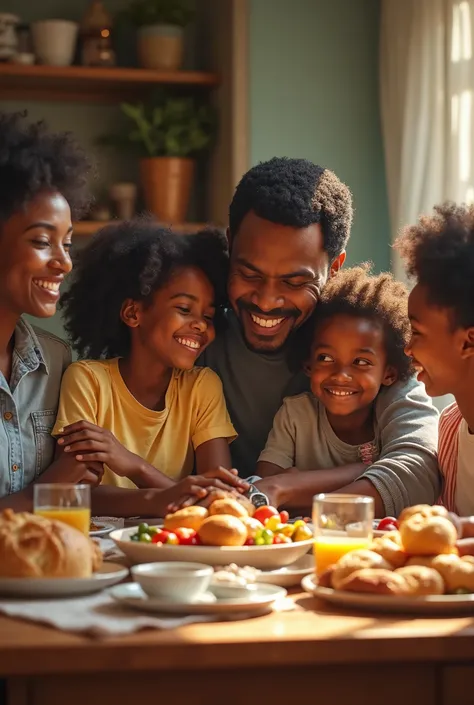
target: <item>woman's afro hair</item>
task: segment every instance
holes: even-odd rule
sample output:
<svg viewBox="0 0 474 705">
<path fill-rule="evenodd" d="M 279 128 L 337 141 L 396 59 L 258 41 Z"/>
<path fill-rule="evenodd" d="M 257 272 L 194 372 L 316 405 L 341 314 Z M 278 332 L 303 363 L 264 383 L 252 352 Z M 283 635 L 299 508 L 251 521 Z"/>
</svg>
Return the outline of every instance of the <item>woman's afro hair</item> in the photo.
<svg viewBox="0 0 474 705">
<path fill-rule="evenodd" d="M 44 122 L 26 122 L 25 113 L 0 113 L 0 181 L 1 187 L 0 210 L 0 223 L 6 221 L 15 213 L 25 207 L 28 202 L 43 190 L 59 191 L 69 203 L 73 217 L 77 218 L 86 212 L 90 204 L 88 184 L 92 169 L 89 160 L 70 132 L 57 133 L 49 132 Z"/>
</svg>

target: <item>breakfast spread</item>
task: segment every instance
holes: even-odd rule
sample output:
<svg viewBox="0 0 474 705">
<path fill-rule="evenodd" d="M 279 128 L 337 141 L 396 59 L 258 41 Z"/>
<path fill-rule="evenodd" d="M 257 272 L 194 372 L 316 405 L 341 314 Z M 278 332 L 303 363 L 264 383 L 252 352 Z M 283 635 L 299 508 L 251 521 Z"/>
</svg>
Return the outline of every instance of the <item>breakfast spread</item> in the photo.
<svg viewBox="0 0 474 705">
<path fill-rule="evenodd" d="M 0 515 L 0 578 L 87 578 L 102 565 L 102 555 L 98 546 L 80 531 L 62 522 L 25 512 L 17 513 L 10 509 L 6 509 Z"/>
<path fill-rule="evenodd" d="M 352 551 L 344 555 L 324 573 L 319 577 L 319 586 L 341 591 L 386 595 L 415 596 L 474 593 L 474 556 L 460 557 L 456 548 L 456 543 L 459 536 L 459 520 L 442 506 L 417 505 L 403 510 L 397 522 L 398 528 L 374 539 L 367 548 Z"/>
<path fill-rule="evenodd" d="M 136 533 L 131 535 L 129 540 L 160 545 L 199 545 L 220 547 L 267 546 L 303 541 L 312 538 L 313 534 L 306 521 L 300 520 L 290 524 L 287 511 L 279 512 L 273 507 L 265 506 L 253 511 L 251 517 L 243 502 L 233 498 L 215 499 L 208 509 L 200 506 L 186 507 L 166 516 L 162 527 L 154 527 L 144 523 L 140 524 Z"/>
</svg>

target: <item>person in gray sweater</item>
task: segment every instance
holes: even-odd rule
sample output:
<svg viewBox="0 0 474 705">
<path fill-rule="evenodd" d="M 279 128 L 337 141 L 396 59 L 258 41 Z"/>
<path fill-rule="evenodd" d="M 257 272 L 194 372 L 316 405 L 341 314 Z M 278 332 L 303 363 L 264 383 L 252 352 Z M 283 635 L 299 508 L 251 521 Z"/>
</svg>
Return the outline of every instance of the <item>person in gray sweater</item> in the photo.
<svg viewBox="0 0 474 705">
<path fill-rule="evenodd" d="M 264 448 L 276 414 L 285 397 L 309 391 L 309 380 L 303 369 L 301 355 L 307 333 L 309 319 L 316 307 L 324 285 L 344 264 L 353 215 L 351 192 L 332 172 L 303 159 L 274 158 L 249 170 L 238 185 L 230 206 L 228 234 L 231 252 L 228 292 L 231 307 L 227 313 L 227 325 L 198 362 L 215 370 L 222 380 L 228 408 L 239 437 L 231 446 L 233 462 L 242 477 L 254 473 L 260 453 Z M 254 477 L 251 492 L 263 493 L 271 504 L 292 508 L 308 508 L 315 493 L 337 491 L 374 497 L 376 516 L 397 515 L 406 506 L 418 503 L 435 503 L 440 495 L 440 478 L 437 462 L 438 413 L 421 384 L 411 377 L 384 388 L 378 395 L 375 407 L 376 423 L 385 436 L 384 454 L 369 466 L 355 463 L 314 471 L 281 474 L 261 479 Z"/>
</svg>

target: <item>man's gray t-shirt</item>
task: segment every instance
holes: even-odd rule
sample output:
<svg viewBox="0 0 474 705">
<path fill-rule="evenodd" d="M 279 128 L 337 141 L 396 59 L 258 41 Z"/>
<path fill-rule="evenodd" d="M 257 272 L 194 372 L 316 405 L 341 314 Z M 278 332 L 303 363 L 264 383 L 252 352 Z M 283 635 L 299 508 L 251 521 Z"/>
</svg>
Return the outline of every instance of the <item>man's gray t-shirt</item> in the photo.
<svg viewBox="0 0 474 705">
<path fill-rule="evenodd" d="M 260 453 L 264 448 L 276 414 L 285 397 L 309 391 L 309 381 L 303 371 L 293 372 L 290 368 L 285 350 L 274 355 L 263 355 L 249 350 L 244 341 L 239 323 L 232 311 L 228 311 L 227 326 L 199 359 L 199 364 L 211 367 L 221 378 L 230 416 L 239 437 L 231 445 L 232 461 L 241 476 L 253 475 Z M 437 502 L 440 494 L 440 478 L 437 461 L 438 413 L 421 384 L 411 377 L 407 382 L 395 384 L 380 391 L 376 403 L 376 421 L 384 438 L 382 456 L 363 473 L 374 485 L 382 498 L 387 515 L 398 515 L 403 508 L 412 504 Z"/>
</svg>

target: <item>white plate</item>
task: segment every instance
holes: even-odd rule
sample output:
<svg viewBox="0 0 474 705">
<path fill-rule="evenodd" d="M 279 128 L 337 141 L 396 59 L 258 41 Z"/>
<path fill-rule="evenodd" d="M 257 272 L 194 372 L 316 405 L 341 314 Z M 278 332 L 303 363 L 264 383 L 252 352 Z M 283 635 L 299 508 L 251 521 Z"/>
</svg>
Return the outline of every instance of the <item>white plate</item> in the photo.
<svg viewBox="0 0 474 705">
<path fill-rule="evenodd" d="M 291 587 L 300 584 L 303 577 L 314 572 L 314 559 L 312 554 L 306 554 L 290 565 L 271 571 L 262 571 L 257 577 L 259 583 L 263 583 L 275 585 L 282 587 Z"/>
<path fill-rule="evenodd" d="M 320 587 L 316 583 L 314 573 L 303 578 L 301 585 L 305 591 L 327 602 L 346 608 L 354 608 L 367 611 L 398 613 L 434 614 L 467 613 L 474 613 L 474 595 L 439 595 L 412 597 L 404 597 L 392 595 L 379 595 L 341 591 Z"/>
<path fill-rule="evenodd" d="M 90 537 L 104 537 L 108 535 L 108 534 L 116 528 L 113 524 L 102 523 L 100 522 L 93 522 L 95 526 L 100 527 L 96 530 L 88 532 Z"/>
<path fill-rule="evenodd" d="M 148 597 L 137 583 L 127 583 L 110 588 L 109 593 L 115 600 L 140 611 L 177 614 L 215 614 L 244 612 L 250 613 L 268 610 L 275 601 L 281 599 L 287 595 L 286 590 L 277 586 L 261 584 L 256 585 L 258 589 L 248 597 L 237 599 L 217 599 L 212 593 L 208 592 L 193 602 L 180 603 Z"/>
<path fill-rule="evenodd" d="M 36 597 L 69 597 L 86 595 L 98 592 L 105 588 L 114 585 L 128 576 L 128 569 L 115 563 L 105 562 L 100 569 L 89 578 L 0 578 L 0 595 L 11 597 L 26 597 L 32 599 Z"/>
<path fill-rule="evenodd" d="M 109 536 L 116 544 L 135 564 L 152 562 L 171 561 L 198 562 L 214 566 L 222 566 L 234 563 L 239 566 L 249 566 L 262 570 L 274 570 L 291 564 L 307 553 L 313 544 L 313 539 L 293 543 L 264 546 L 253 546 L 231 547 L 156 545 L 131 541 L 129 537 L 137 532 L 138 526 L 114 531 Z"/>
</svg>

